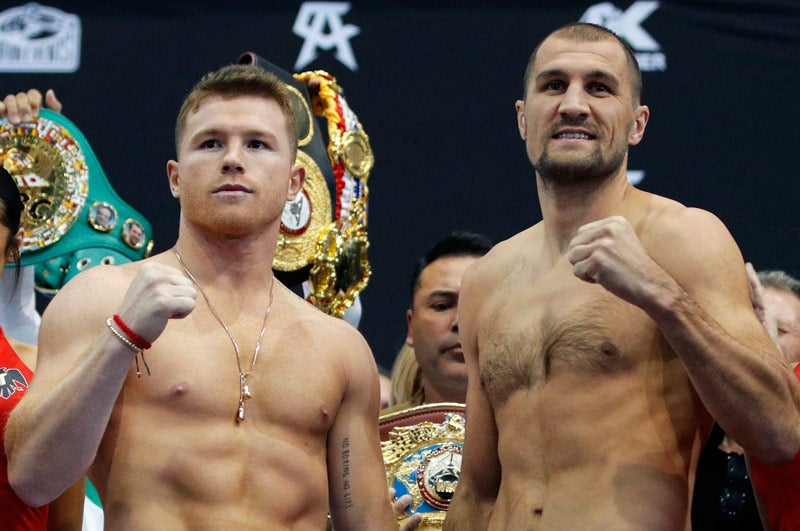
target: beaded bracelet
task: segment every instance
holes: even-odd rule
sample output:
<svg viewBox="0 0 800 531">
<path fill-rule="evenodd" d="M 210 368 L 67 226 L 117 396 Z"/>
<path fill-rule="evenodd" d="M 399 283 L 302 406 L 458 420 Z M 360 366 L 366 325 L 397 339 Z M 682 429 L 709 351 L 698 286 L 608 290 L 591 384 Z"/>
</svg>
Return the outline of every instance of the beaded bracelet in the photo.
<svg viewBox="0 0 800 531">
<path fill-rule="evenodd" d="M 134 343 L 114 327 L 115 320 L 112 318 L 107 318 L 106 324 L 110 331 L 127 346 L 136 352 L 134 358 L 137 377 L 141 377 L 141 373 L 138 361 L 138 357 L 141 356 L 143 362 L 147 372 L 148 376 L 152 374 L 144 356 L 143 348 Z M 147 343 L 149 348 L 150 343 Z"/>
<path fill-rule="evenodd" d="M 140 336 L 126 325 L 118 314 L 115 314 L 113 317 L 114 322 L 118 325 L 121 330 L 126 334 L 139 349 L 144 350 L 151 348 L 151 343 L 147 341 Z"/>
</svg>

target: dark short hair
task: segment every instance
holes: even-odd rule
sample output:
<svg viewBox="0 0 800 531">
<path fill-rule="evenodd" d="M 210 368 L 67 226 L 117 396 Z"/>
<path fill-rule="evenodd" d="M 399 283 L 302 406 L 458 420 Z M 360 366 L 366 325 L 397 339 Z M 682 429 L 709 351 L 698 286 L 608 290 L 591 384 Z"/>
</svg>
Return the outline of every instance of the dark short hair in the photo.
<svg viewBox="0 0 800 531">
<path fill-rule="evenodd" d="M 176 121 L 175 135 L 176 153 L 179 151 L 188 115 L 196 111 L 204 100 L 212 96 L 234 97 L 241 96 L 254 96 L 274 100 L 279 106 L 286 119 L 289 138 L 292 149 L 296 149 L 297 137 L 292 94 L 284 82 L 274 74 L 257 65 L 248 65 L 235 64 L 225 66 L 215 71 L 206 74 L 194 87 L 183 103 Z"/>
<path fill-rule="evenodd" d="M 617 41 L 624 50 L 630 75 L 632 98 L 635 105 L 639 105 L 641 100 L 642 86 L 642 80 L 641 71 L 633 49 L 626 40 L 607 28 L 593 23 L 573 22 L 560 27 L 549 34 L 542 42 L 551 36 L 558 37 L 578 42 L 591 42 L 607 40 Z M 533 71 L 534 64 L 541 46 L 540 42 L 531 55 L 524 75 L 523 100 L 526 95 Z"/>
<path fill-rule="evenodd" d="M 493 247 L 493 242 L 487 237 L 481 234 L 460 230 L 450 233 L 431 247 L 417 263 L 412 274 L 410 286 L 410 293 L 412 299 L 419 286 L 419 278 L 423 270 L 429 265 L 438 259 L 448 257 L 471 256 L 480 257 L 486 254 Z"/>
<path fill-rule="evenodd" d="M 766 270 L 758 272 L 758 277 L 764 289 L 774 289 L 784 291 L 793 294 L 800 299 L 800 281 L 781 270 Z"/>
</svg>

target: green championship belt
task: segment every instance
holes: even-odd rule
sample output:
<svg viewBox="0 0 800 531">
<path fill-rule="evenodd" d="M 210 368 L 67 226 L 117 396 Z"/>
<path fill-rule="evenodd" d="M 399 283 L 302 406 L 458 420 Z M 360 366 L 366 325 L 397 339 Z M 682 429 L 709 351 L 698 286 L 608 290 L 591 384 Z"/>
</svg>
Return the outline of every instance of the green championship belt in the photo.
<svg viewBox="0 0 800 531">
<path fill-rule="evenodd" d="M 460 477 L 465 428 L 465 405 L 457 403 L 435 403 L 414 407 L 384 415 L 379 418 L 379 429 L 381 437 L 381 444 L 388 486 L 395 489 L 397 498 L 408 493 L 413 500 L 405 513 L 397 518 L 400 526 L 412 513 L 420 513 L 423 517 L 417 529 L 421 531 L 440 531 Z"/>
<path fill-rule="evenodd" d="M 112 187 L 85 137 L 73 123 L 61 114 L 43 109 L 36 121 L 13 125 L 6 119 L 0 120 L 0 164 L 15 178 L 24 206 L 21 222 L 24 231 L 21 266 L 35 265 L 35 288 L 46 293 L 54 293 L 80 271 L 99 264 L 114 265 L 138 260 L 148 256 L 153 246 L 151 225 L 143 216 L 119 197 Z"/>
</svg>

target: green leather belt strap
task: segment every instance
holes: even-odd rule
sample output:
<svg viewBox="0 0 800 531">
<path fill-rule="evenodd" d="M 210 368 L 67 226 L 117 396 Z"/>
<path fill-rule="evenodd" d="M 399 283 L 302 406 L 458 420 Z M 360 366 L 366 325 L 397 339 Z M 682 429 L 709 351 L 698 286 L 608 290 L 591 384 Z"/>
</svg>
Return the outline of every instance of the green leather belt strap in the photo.
<svg viewBox="0 0 800 531">
<path fill-rule="evenodd" d="M 15 125 L 0 119 L 0 163 L 16 180 L 25 207 L 22 218 L 22 225 L 25 231 L 22 250 L 21 265 L 37 265 L 37 287 L 55 291 L 79 271 L 100 263 L 117 264 L 141 259 L 149 255 L 153 245 L 151 224 L 115 192 L 84 135 L 71 121 L 62 115 L 43 109 L 37 121 Z"/>
</svg>

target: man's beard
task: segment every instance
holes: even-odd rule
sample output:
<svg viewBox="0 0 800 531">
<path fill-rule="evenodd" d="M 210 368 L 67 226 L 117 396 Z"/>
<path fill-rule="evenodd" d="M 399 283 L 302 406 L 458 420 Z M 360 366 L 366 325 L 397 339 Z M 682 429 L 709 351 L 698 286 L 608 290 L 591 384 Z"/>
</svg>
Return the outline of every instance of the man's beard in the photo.
<svg viewBox="0 0 800 531">
<path fill-rule="evenodd" d="M 608 158 L 604 158 L 599 145 L 595 145 L 595 148 L 589 156 L 578 158 L 574 156 L 554 157 L 550 155 L 548 145 L 545 146 L 538 160 L 532 163 L 542 182 L 555 186 L 564 186 L 569 187 L 587 185 L 591 183 L 603 183 L 617 173 L 625 160 L 627 152 L 627 144 L 614 147 Z M 629 128 L 625 133 L 624 138 L 629 136 Z M 595 142 L 599 142 L 599 138 L 595 136 Z"/>
<path fill-rule="evenodd" d="M 534 163 L 534 167 L 543 182 L 558 186 L 582 185 L 592 183 L 603 183 L 617 172 L 624 162 L 627 150 L 626 146 L 612 152 L 609 157 L 604 159 L 598 146 L 589 156 L 577 159 L 573 158 L 555 158 L 550 156 L 547 148 L 545 148 L 538 160 Z"/>
</svg>

